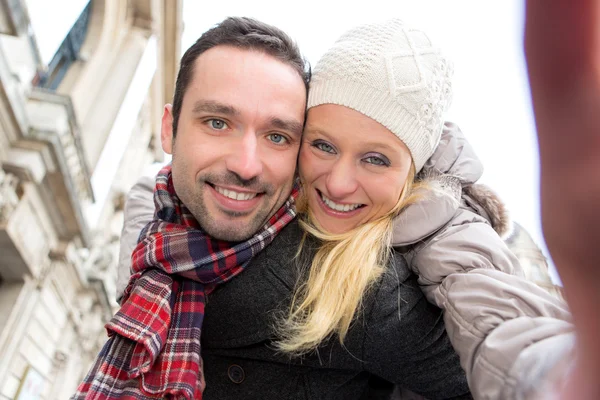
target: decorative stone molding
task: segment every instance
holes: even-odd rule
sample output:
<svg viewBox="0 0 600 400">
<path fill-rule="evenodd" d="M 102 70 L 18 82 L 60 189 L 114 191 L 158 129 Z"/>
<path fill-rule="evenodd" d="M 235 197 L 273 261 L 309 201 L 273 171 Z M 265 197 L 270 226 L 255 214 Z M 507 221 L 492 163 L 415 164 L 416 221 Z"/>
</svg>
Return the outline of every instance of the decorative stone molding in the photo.
<svg viewBox="0 0 600 400">
<path fill-rule="evenodd" d="M 0 225 L 7 221 L 9 216 L 14 210 L 19 202 L 18 187 L 18 181 L 16 177 L 11 174 L 7 174 L 0 168 Z"/>
<path fill-rule="evenodd" d="M 0 135 L 5 135 L 10 143 L 20 138 L 23 133 L 29 129 L 29 123 L 25 109 L 26 99 L 26 89 L 20 80 L 18 76 L 12 69 L 8 61 L 7 54 L 0 46 L 0 118 L 2 118 L 2 129 L 0 129 Z"/>
<path fill-rule="evenodd" d="M 4 18 L 5 28 L 0 33 L 8 34 L 14 36 L 18 36 L 26 33 L 29 25 L 29 20 L 26 11 L 21 2 L 21 0 L 0 0 L 0 14 L 3 14 Z"/>
<path fill-rule="evenodd" d="M 47 207 L 62 240 L 70 240 L 78 236 L 87 244 L 90 239 L 88 225 L 83 213 L 83 204 L 93 202 L 94 198 L 88 167 L 83 152 L 77 120 L 69 97 L 34 87 L 29 96 L 26 109 L 30 123 L 30 127 L 12 151 L 28 152 L 30 157 L 37 155 L 43 165 L 36 169 L 37 164 L 20 165 L 13 171 L 24 177 L 29 175 L 45 195 L 51 194 L 51 198 L 46 198 Z M 10 155 L 4 167 L 13 167 L 19 158 Z M 34 173 L 39 170 L 44 170 L 39 173 Z M 21 161 L 26 158 L 20 157 Z"/>
<path fill-rule="evenodd" d="M 54 143 L 59 163 L 63 169 L 63 174 L 71 180 L 70 186 L 75 190 L 79 201 L 93 201 L 93 191 L 91 186 L 89 169 L 86 163 L 83 148 L 81 144 L 79 127 L 71 100 L 68 96 L 61 95 L 38 88 L 33 90 L 30 95 L 27 108 L 32 126 L 28 136 L 36 139 L 49 140 Z"/>
<path fill-rule="evenodd" d="M 49 251 L 56 243 L 56 235 L 49 227 L 48 215 L 40 206 L 41 201 L 32 183 L 23 185 L 23 195 L 19 197 L 19 201 L 3 223 L 0 223 L 0 255 L 0 273 L 5 280 L 14 282 L 23 281 L 25 276 L 30 276 L 37 282 L 39 278 L 45 276 L 50 261 L 48 257 Z"/>
<path fill-rule="evenodd" d="M 55 367 L 56 368 L 60 368 L 65 365 L 69 358 L 68 352 L 64 351 L 58 350 L 54 352 L 53 360 L 52 360 Z"/>
<path fill-rule="evenodd" d="M 96 290 L 92 291 L 88 290 L 77 295 L 78 310 L 71 310 L 70 317 L 73 322 L 82 347 L 85 352 L 94 353 L 93 355 L 95 358 L 97 350 L 106 339 L 104 325 L 111 316 L 100 306 L 100 302 L 97 298 Z"/>
</svg>

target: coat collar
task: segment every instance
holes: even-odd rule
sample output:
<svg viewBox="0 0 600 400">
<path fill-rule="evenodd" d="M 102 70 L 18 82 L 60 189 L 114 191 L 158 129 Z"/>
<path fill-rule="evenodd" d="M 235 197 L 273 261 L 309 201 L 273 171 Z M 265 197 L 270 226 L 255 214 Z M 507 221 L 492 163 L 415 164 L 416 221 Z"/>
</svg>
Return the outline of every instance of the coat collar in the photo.
<svg viewBox="0 0 600 400">
<path fill-rule="evenodd" d="M 504 234 L 508 229 L 508 219 L 503 205 L 496 194 L 486 187 L 475 183 L 483 175 L 483 166 L 472 147 L 456 124 L 446 122 L 439 144 L 431 158 L 427 162 L 417 178 L 425 182 L 426 186 L 420 192 L 421 198 L 398 215 L 394 221 L 392 245 L 397 246 L 404 246 L 413 244 L 426 238 L 446 225 L 456 213 L 461 205 L 466 204 L 474 208 L 477 213 L 487 218 L 499 234 Z"/>
</svg>

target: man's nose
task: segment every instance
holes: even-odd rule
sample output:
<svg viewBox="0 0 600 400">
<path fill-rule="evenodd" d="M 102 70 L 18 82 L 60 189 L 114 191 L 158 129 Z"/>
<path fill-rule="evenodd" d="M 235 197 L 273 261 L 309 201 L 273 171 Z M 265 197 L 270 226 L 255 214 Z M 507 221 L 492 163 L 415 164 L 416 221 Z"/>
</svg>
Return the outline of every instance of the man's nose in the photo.
<svg viewBox="0 0 600 400">
<path fill-rule="evenodd" d="M 254 132 L 246 132 L 241 139 L 234 144 L 235 148 L 231 150 L 227 163 L 227 168 L 244 180 L 249 180 L 262 174 L 262 170 L 263 164 L 259 152 L 258 138 Z"/>
</svg>

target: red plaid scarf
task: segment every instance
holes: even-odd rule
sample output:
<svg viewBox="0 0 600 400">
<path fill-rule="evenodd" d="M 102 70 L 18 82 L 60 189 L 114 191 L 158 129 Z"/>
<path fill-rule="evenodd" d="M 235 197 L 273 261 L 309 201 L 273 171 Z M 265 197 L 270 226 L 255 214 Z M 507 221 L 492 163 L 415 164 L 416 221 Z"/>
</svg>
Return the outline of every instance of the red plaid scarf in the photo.
<svg viewBox="0 0 600 400">
<path fill-rule="evenodd" d="M 200 342 L 206 295 L 218 284 L 225 282 L 242 272 L 252 258 L 275 238 L 278 232 L 295 217 L 294 203 L 298 192 L 294 189 L 289 199 L 258 233 L 247 241 L 234 244 L 212 239 L 202 231 L 193 216 L 177 197 L 172 184 L 170 164 L 160 171 L 157 177 L 154 197 L 156 209 L 155 219 L 146 226 L 132 255 L 132 275 L 121 308 L 106 326 L 109 338 L 73 399 L 201 399 L 204 386 Z"/>
</svg>

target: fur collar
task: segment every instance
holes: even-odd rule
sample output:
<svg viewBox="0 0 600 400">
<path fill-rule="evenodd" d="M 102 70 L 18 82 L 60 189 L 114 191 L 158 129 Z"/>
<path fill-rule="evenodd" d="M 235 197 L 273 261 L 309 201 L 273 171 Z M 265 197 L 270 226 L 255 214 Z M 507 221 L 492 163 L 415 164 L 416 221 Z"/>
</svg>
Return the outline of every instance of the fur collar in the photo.
<svg viewBox="0 0 600 400">
<path fill-rule="evenodd" d="M 505 237 L 510 231 L 510 218 L 506 207 L 497 194 L 490 188 L 483 184 L 474 184 L 463 189 L 463 197 L 467 203 L 478 211 L 478 213 L 486 218 L 494 229 L 501 237 Z"/>
</svg>

